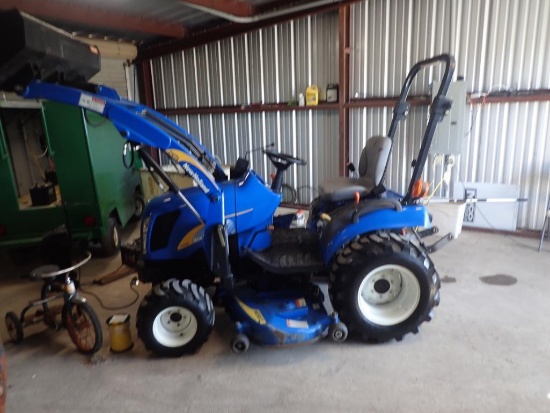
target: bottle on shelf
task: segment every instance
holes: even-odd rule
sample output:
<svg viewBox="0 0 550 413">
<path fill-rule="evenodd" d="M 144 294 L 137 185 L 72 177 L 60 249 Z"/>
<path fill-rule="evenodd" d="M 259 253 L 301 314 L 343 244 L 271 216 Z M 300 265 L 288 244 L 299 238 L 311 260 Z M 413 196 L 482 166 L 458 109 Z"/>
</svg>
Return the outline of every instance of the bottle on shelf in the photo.
<svg viewBox="0 0 550 413">
<path fill-rule="evenodd" d="M 305 99 L 306 97 L 306 105 L 309 106 L 316 106 L 318 105 L 319 97 L 319 90 L 317 86 L 315 85 L 310 85 L 306 90 L 306 94 Z"/>
<path fill-rule="evenodd" d="M 338 84 L 328 84 L 326 92 L 326 99 L 327 103 L 333 103 L 338 102 Z"/>
</svg>

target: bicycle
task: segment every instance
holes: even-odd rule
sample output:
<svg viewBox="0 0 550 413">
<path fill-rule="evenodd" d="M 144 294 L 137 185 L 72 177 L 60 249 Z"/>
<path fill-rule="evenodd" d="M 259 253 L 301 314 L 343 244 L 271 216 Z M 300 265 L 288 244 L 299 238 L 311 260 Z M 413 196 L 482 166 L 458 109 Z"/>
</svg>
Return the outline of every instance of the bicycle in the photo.
<svg viewBox="0 0 550 413">
<path fill-rule="evenodd" d="M 14 312 L 10 311 L 4 316 L 9 336 L 14 344 L 21 343 L 24 337 L 23 328 L 42 322 L 57 331 L 63 327 L 67 328 L 70 337 L 78 350 L 84 354 L 93 354 L 101 348 L 103 337 L 101 325 L 94 310 L 78 292 L 79 276 L 75 273 L 91 259 L 91 254 L 87 251 L 73 264 L 71 254 L 67 255 L 67 250 L 71 253 L 70 238 L 66 238 L 66 233 L 56 232 L 51 235 L 47 236 L 50 246 L 57 249 L 57 263 L 42 265 L 31 272 L 30 277 L 35 280 L 42 280 L 44 283 L 41 289 L 40 299 L 32 301 L 22 310 L 19 316 Z M 49 306 L 52 302 L 58 300 L 63 300 L 63 305 Z M 34 307 L 42 307 L 33 314 L 26 314 Z M 61 313 L 61 323 L 56 319 Z"/>
</svg>

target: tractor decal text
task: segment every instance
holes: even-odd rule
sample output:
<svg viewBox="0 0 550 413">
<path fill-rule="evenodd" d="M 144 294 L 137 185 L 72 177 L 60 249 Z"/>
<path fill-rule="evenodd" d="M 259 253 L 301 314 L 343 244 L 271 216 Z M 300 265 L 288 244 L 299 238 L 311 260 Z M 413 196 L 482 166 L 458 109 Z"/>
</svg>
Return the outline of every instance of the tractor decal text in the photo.
<svg viewBox="0 0 550 413">
<path fill-rule="evenodd" d="M 177 149 L 169 149 L 165 152 L 170 156 L 177 162 L 183 164 L 184 162 L 188 163 L 193 166 L 198 170 L 213 184 L 215 184 L 215 180 L 211 173 L 206 170 L 201 163 L 200 163 L 194 158 L 181 150 Z"/>
<path fill-rule="evenodd" d="M 183 163 L 182 166 L 185 171 L 197 184 L 203 191 L 205 194 L 209 193 L 209 189 L 208 188 L 205 184 L 204 182 L 196 172 L 192 170 L 188 163 Z"/>
</svg>

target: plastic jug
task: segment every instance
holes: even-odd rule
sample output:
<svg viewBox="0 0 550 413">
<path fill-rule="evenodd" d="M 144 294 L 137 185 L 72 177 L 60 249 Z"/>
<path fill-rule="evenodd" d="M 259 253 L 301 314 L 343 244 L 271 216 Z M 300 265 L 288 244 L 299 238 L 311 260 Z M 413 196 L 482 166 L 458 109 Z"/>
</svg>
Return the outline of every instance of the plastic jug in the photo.
<svg viewBox="0 0 550 413">
<path fill-rule="evenodd" d="M 310 85 L 306 90 L 306 106 L 314 106 L 318 105 L 319 97 L 319 90 L 317 86 L 315 85 Z"/>
</svg>

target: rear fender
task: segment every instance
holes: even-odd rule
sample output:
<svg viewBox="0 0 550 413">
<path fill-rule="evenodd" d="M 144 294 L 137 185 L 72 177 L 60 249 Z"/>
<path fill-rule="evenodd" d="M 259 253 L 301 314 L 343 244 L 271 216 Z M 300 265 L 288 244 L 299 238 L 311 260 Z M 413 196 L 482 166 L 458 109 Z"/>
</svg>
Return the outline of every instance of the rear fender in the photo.
<svg viewBox="0 0 550 413">
<path fill-rule="evenodd" d="M 320 242 L 321 253 L 326 266 L 328 264 L 338 249 L 359 235 L 379 230 L 393 230 L 414 227 L 423 227 L 427 228 L 431 227 L 429 216 L 427 210 L 424 206 L 405 206 L 400 210 L 389 207 L 376 210 L 363 215 L 357 216 L 355 205 L 351 205 L 338 212 L 325 227 L 322 232 Z"/>
</svg>

